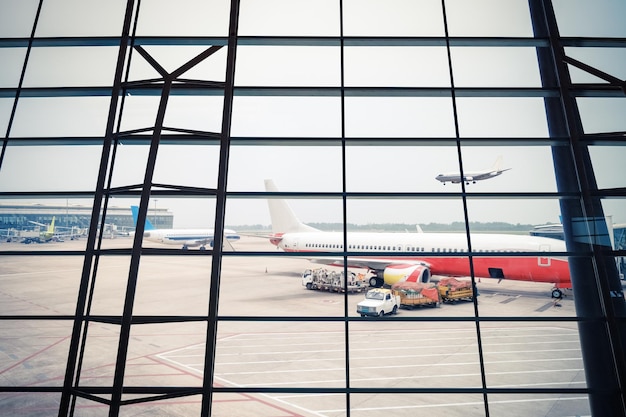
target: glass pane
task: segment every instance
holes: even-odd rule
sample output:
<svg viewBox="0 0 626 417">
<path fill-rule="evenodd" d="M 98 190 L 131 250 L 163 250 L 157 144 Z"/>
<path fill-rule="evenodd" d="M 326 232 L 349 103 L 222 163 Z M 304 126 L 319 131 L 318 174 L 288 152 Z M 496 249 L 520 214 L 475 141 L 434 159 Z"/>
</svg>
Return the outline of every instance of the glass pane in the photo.
<svg viewBox="0 0 626 417">
<path fill-rule="evenodd" d="M 446 0 L 446 9 L 450 36 L 479 36 L 502 37 L 506 36 L 517 37 L 523 37 L 532 36 L 532 30 L 527 0 L 476 0 L 469 2 L 462 0 Z"/>
<path fill-rule="evenodd" d="M 440 394 L 425 393 L 421 394 L 367 394 L 351 395 L 351 402 L 350 417 L 367 417 L 377 412 L 405 417 L 427 414 L 432 416 L 445 415 L 460 415 L 468 417 L 482 417 L 486 415 L 483 397 L 478 394 L 454 394 L 450 393 Z"/>
<path fill-rule="evenodd" d="M 457 103 L 460 133 L 461 137 L 548 137 L 548 130 L 543 99 L 539 98 L 458 98 Z"/>
<path fill-rule="evenodd" d="M 540 394 L 507 394 L 509 395 L 492 394 L 489 401 L 490 407 L 490 412 L 494 415 L 513 415 L 517 414 L 522 415 L 529 413 L 535 415 L 591 415 L 589 400 L 588 395 L 572 394 L 560 394 L 556 395 Z M 560 373 L 557 369 L 556 374 Z"/>
<path fill-rule="evenodd" d="M 345 102 L 346 137 L 379 137 L 383 138 L 406 137 L 455 137 L 451 99 L 446 98 L 386 97 L 346 97 Z"/>
<path fill-rule="evenodd" d="M 617 97 L 605 98 L 594 98 L 589 97 L 576 99 L 579 109 L 585 134 L 616 132 L 622 132 L 626 131 L 626 120 L 623 116 L 626 111 L 626 98 Z"/>
<path fill-rule="evenodd" d="M 133 315 L 178 315 L 199 316 L 206 315 L 208 311 L 208 296 L 211 279 L 211 258 L 207 256 L 197 257 L 178 257 L 174 256 L 162 257 L 144 256 L 141 260 L 141 264 L 137 284 L 133 311 Z"/>
<path fill-rule="evenodd" d="M 8 88 L 12 87 L 15 88 L 18 86 L 24 62 L 26 52 L 26 48 L 0 48 L 0 60 L 3 64 L 3 69 L 0 73 L 0 88 Z"/>
<path fill-rule="evenodd" d="M 375 86 L 396 87 L 450 87 L 447 52 L 444 48 L 434 47 L 371 47 L 359 46 L 345 48 L 345 85 L 359 87 Z"/>
<path fill-rule="evenodd" d="M 240 86 L 340 86 L 340 49 L 336 47 L 302 46 L 239 46 L 237 52 L 236 77 L 235 75 L 236 84 Z"/>
<path fill-rule="evenodd" d="M 58 414 L 58 410 L 61 397 L 61 393 L 44 393 L 39 392 L 35 393 L 0 393 L 0 409 L 9 415 L 34 415 L 32 410 L 37 410 L 41 412 L 41 416 Z"/>
<path fill-rule="evenodd" d="M 230 7 L 230 1 L 222 0 L 207 2 L 200 0 L 187 0 L 177 1 L 175 5 L 166 0 L 156 0 L 141 4 L 138 21 L 137 32 L 138 36 L 157 36 L 161 35 L 180 36 L 227 36 Z M 165 25 L 163 11 L 167 9 L 167 16 Z"/>
<path fill-rule="evenodd" d="M 418 2 L 407 0 L 393 0 L 389 1 L 373 0 L 349 0 L 343 2 L 344 8 L 344 35 L 349 36 L 443 36 L 444 32 L 441 2 L 436 0 L 422 0 Z"/>
<path fill-rule="evenodd" d="M 76 301 L 83 263 L 82 257 L 70 256 L 57 256 L 45 258 L 44 262 L 41 257 L 31 256 L 3 256 L 3 261 L 1 266 L 3 295 L 4 301 L 0 310 L 2 314 L 11 315 L 23 315 L 74 314 L 76 307 Z M 31 247 L 39 244 L 22 245 L 18 248 L 17 242 L 7 247 L 3 244 L 3 249 L 25 249 L 38 250 Z M 55 250 L 69 249 L 68 245 L 54 243 L 41 250 Z"/>
<path fill-rule="evenodd" d="M 341 268 L 326 268 L 318 264 L 312 264 L 308 259 L 296 258 L 291 256 L 253 257 L 226 256 L 223 261 L 220 289 L 220 315 L 227 316 L 296 316 L 343 317 L 345 301 L 343 291 L 345 280 Z M 237 250 L 277 250 L 264 243 L 259 242 L 255 245 L 243 243 L 252 240 L 244 238 L 242 243 L 236 245 Z M 320 272 L 316 282 L 320 284 L 310 289 L 318 291 L 306 291 L 308 279 L 306 272 L 320 269 L 324 269 L 324 275 Z M 336 258 L 324 257 L 331 262 Z"/>
<path fill-rule="evenodd" d="M 83 86 L 102 86 L 111 85 L 114 75 L 116 60 L 118 52 L 117 48 L 109 47 L 58 47 L 52 48 L 40 47 L 32 49 L 29 60 L 24 80 L 24 87 L 60 87 Z"/>
<path fill-rule="evenodd" d="M 0 98 L 0 131 L 4 136 L 7 132 L 10 117 L 14 102 L 14 98 L 5 99 L 7 98 Z"/>
<path fill-rule="evenodd" d="M 456 47 L 451 49 L 451 59 L 453 64 L 455 87 L 541 87 L 537 58 L 537 53 L 534 48 L 478 47 Z"/>
<path fill-rule="evenodd" d="M 520 323 L 496 326 L 483 325 L 481 329 L 487 381 L 488 386 L 499 387 L 528 387 L 530 383 L 534 388 L 582 388 L 586 386 L 578 333 L 576 325 L 556 322 L 554 323 L 546 322 L 541 324 L 535 323 L 531 326 Z"/>
<path fill-rule="evenodd" d="M 339 6 L 335 0 L 268 0 L 261 2 L 254 0 L 242 0 L 240 6 L 238 35 L 243 36 L 337 36 L 339 32 Z"/>
<path fill-rule="evenodd" d="M 277 322 L 243 321 L 241 322 L 221 322 L 218 330 L 216 352 L 215 385 L 246 387 L 285 387 L 314 388 L 346 387 L 344 323 L 293 321 Z M 270 395 L 269 402 L 274 403 Z"/>
<path fill-rule="evenodd" d="M 36 98 L 20 98 L 11 132 L 11 137 L 59 137 L 68 136 L 72 137 L 93 136 L 100 137 L 105 133 L 110 104 L 110 97 L 40 97 Z M 34 117 L 38 123 L 33 123 Z"/>
<path fill-rule="evenodd" d="M 351 323 L 349 333 L 350 353 L 350 387 L 374 388 L 406 388 L 481 387 L 480 367 L 476 340 L 477 336 L 475 326 L 470 323 L 439 323 L 435 324 L 412 322 L 399 326 L 390 321 L 381 321 L 377 319 L 366 319 L 362 322 Z M 403 342 L 390 344 L 379 342 L 392 339 Z M 387 363 L 379 362 L 381 357 L 388 357 L 391 361 Z"/>
<path fill-rule="evenodd" d="M 608 189 L 626 187 L 626 164 L 623 163 L 626 159 L 626 148 L 623 146 L 589 146 L 589 152 L 593 166 L 593 173 L 599 189 Z M 612 213 L 616 215 L 619 213 Z"/>
<path fill-rule="evenodd" d="M 100 146 L 75 146 L 71 147 L 55 146 L 8 146 L 0 175 L 0 191 L 52 191 L 56 190 L 75 191 L 93 190 L 96 183 L 101 151 Z M 55 175 L 49 175 L 52 170 Z"/>
<path fill-rule="evenodd" d="M 456 148 L 440 146 L 384 146 L 384 141 L 376 146 L 346 146 L 346 187 L 348 192 L 428 192 L 447 191 L 436 178 L 443 168 L 458 165 L 458 156 Z M 420 216 L 416 215 L 409 221 L 421 223 L 421 218 L 424 214 L 422 209 Z M 434 204 L 424 199 L 418 204 L 433 208 Z M 383 207 L 379 207 L 376 212 L 386 211 Z"/>
<path fill-rule="evenodd" d="M 230 149 L 229 170 L 229 181 L 228 186 L 230 191 L 260 191 L 264 189 L 264 179 L 272 179 L 280 191 L 292 192 L 296 191 L 341 192 L 341 147 L 337 146 L 235 146 Z M 262 211 L 268 210 L 266 203 Z M 254 172 L 255 176 L 250 176 L 249 172 Z M 236 200 L 231 204 L 237 204 Z"/>
<path fill-rule="evenodd" d="M 239 97 L 235 96 L 233 104 L 232 131 L 232 136 L 263 136 L 290 137 L 294 136 L 307 137 L 339 137 L 341 132 L 340 101 L 337 97 Z M 324 119 L 324 123 L 318 122 Z"/>
<path fill-rule="evenodd" d="M 554 0 L 554 7 L 560 35 L 565 37 L 570 36 L 607 37 L 626 37 L 626 30 L 620 17 L 626 15 L 626 4 L 619 0 L 598 0 L 591 3 L 584 0 Z"/>
<path fill-rule="evenodd" d="M 3 385 L 11 387 L 62 387 L 66 360 L 72 328 L 72 323 L 68 321 L 49 320 L 45 321 L 21 320 L 1 320 L 0 325 L 2 349 L 3 353 L 1 362 Z M 0 397 L 0 403 L 4 411 L 8 407 L 19 407 L 11 404 L 13 399 Z M 13 313 L 5 310 L 4 301 L 13 305 L 14 301 L 3 295 L 2 315 L 9 315 Z M 42 404 L 47 407 L 52 400 L 49 396 Z M 27 405 L 20 401 L 20 408 Z"/>
<path fill-rule="evenodd" d="M 626 48 L 582 48 L 566 48 L 566 55 L 619 79 L 626 79 Z M 569 64 L 569 70 L 571 78 L 574 83 L 607 83 L 607 82 Z"/>
<path fill-rule="evenodd" d="M 2 240 L 8 244 L 3 245 L 2 249 L 24 251 L 33 250 L 37 251 L 50 250 L 83 250 L 85 246 L 92 210 L 89 200 L 77 199 L 56 200 L 52 199 L 44 199 L 40 200 L 4 200 L 0 205 L 0 230 L 2 234 Z M 67 262 L 76 262 L 76 275 L 80 274 L 82 259 L 78 258 L 68 258 Z M 74 295 L 69 295 L 69 300 L 73 300 Z"/>
<path fill-rule="evenodd" d="M 50 0 L 43 3 L 37 28 L 36 37 L 89 36 L 119 36 L 122 28 L 126 3 L 122 0 L 118 0 L 103 2 L 96 0 Z"/>
<path fill-rule="evenodd" d="M 0 37 L 29 37 L 32 31 L 39 1 L 35 0 L 3 0 L 0 4 Z"/>
<path fill-rule="evenodd" d="M 129 352 L 137 352 L 129 354 L 126 361 L 127 370 L 133 370 L 125 373 L 124 386 L 143 386 L 198 387 L 202 386 L 202 376 L 204 365 L 204 355 L 206 327 L 206 322 L 186 322 L 181 323 L 167 323 L 132 325 L 129 341 Z M 130 394 L 124 394 L 123 400 L 134 397 Z M 198 406 L 194 406 L 189 409 L 194 410 Z"/>
</svg>

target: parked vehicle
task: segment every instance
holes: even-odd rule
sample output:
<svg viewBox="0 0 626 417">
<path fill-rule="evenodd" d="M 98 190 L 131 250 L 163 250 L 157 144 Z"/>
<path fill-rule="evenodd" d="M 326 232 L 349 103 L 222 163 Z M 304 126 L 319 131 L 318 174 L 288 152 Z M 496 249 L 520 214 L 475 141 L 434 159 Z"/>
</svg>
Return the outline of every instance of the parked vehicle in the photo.
<svg viewBox="0 0 626 417">
<path fill-rule="evenodd" d="M 391 288 L 394 295 L 400 296 L 400 307 L 405 308 L 412 309 L 416 307 L 428 306 L 433 307 L 439 307 L 442 300 L 438 289 L 434 283 L 406 282 L 395 283 Z"/>
<path fill-rule="evenodd" d="M 359 274 L 349 271 L 348 276 L 347 287 L 345 283 L 343 271 L 329 271 L 323 268 L 313 269 L 309 269 L 305 270 L 302 275 L 302 285 L 310 290 L 320 290 L 336 292 L 343 292 L 347 289 L 348 292 L 359 292 L 366 291 L 369 287 L 368 282 L 365 278 L 364 274 Z"/>
<path fill-rule="evenodd" d="M 362 317 L 369 316 L 375 316 L 382 317 L 387 314 L 396 314 L 400 303 L 400 296 L 394 295 L 390 289 L 377 288 L 375 289 L 371 289 L 367 292 L 364 300 L 358 303 L 357 307 L 357 311 Z"/>
</svg>

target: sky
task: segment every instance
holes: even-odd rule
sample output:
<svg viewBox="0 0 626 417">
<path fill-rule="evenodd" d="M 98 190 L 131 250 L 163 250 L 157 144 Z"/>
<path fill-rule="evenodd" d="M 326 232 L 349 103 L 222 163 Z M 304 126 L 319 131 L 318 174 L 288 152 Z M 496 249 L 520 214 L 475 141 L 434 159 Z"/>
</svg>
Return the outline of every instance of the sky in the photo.
<svg viewBox="0 0 626 417">
<path fill-rule="evenodd" d="M 232 137 L 280 137 L 339 138 L 344 128 L 347 138 L 449 138 L 455 136 L 452 100 L 446 97 L 346 97 L 344 126 L 341 117 L 342 104 L 339 97 L 238 97 L 234 100 Z M 342 147 L 335 146 L 232 146 L 228 185 L 230 191 L 263 191 L 263 179 L 273 178 L 281 191 L 341 192 L 342 188 Z M 457 148 L 425 144 L 418 146 L 347 146 L 346 151 L 346 191 L 351 192 L 411 192 L 440 193 L 460 190 L 460 185 L 443 185 L 434 179 L 439 172 L 458 171 Z M 0 191 L 93 190 L 100 158 L 98 146 L 52 147 L 9 146 L 0 173 Z M 239 47 L 235 83 L 240 86 L 340 86 L 340 49 L 335 46 L 243 46 Z M 397 47 L 349 46 L 345 48 L 345 86 L 450 87 L 445 47 Z M 73 98 L 21 98 L 9 137 L 103 136 L 109 101 L 107 97 Z M 443 36 L 440 0 L 345 0 L 344 34 L 351 36 Z M 463 146 L 464 170 L 488 168 L 500 154 L 508 171 L 499 177 L 468 186 L 468 192 L 556 192 L 550 147 L 546 146 Z M 459 98 L 456 103 L 461 138 L 549 137 L 541 98 Z M 339 28 L 336 1 L 273 0 L 261 1 L 243 0 L 240 35 L 337 36 Z M 452 47 L 451 52 L 456 87 L 537 87 L 541 86 L 534 49 L 517 47 L 485 48 Z M 115 48 L 36 48 L 31 54 L 24 81 L 26 87 L 109 85 L 114 73 Z M 142 2 L 138 35 L 225 36 L 228 1 L 203 2 L 187 0 L 174 9 L 165 1 Z M 525 0 L 446 1 L 451 36 L 530 36 L 532 32 Z M 45 0 L 37 36 L 113 36 L 120 29 L 124 1 Z M 443 198 L 396 200 L 349 200 L 347 222 L 359 224 L 397 222 L 411 224 L 463 221 L 462 200 Z M 626 16 L 626 2 L 614 0 L 589 1 L 563 0 L 554 2 L 562 36 L 626 36 L 626 29 L 619 16 Z M 191 147 L 162 145 L 153 182 L 215 188 L 219 151 L 215 146 Z M 534 224 L 558 222 L 559 208 L 556 199 L 478 199 L 470 197 L 468 208 L 471 220 Z M 171 96 L 165 122 L 167 126 L 213 131 L 220 130 L 222 98 L 215 96 Z M 626 131 L 626 98 L 579 98 L 578 103 L 586 133 Z M 626 174 L 624 146 L 593 146 L 590 151 L 599 188 L 623 187 Z M 212 226 L 213 200 L 159 198 L 149 203 L 174 212 L 176 227 Z M 0 0 L 0 37 L 28 36 L 36 1 Z M 142 183 L 148 147 L 128 144 L 119 147 L 112 186 Z M 576 48 L 567 53 L 619 78 L 626 79 L 626 49 Z M 159 97 L 127 95 L 121 130 L 153 125 Z M 307 222 L 340 222 L 341 200 L 301 199 L 290 201 L 299 217 Z M 227 224 L 269 224 L 269 214 L 264 200 L 234 199 L 227 202 Z M 0 48 L 0 88 L 16 87 L 25 52 L 24 48 Z M 205 48 L 146 46 L 146 50 L 166 69 L 175 69 Z M 223 49 L 184 76 L 221 81 L 224 77 L 225 53 Z M 130 80 L 155 77 L 156 72 L 136 54 L 130 69 Z M 605 200 L 605 211 L 617 222 L 626 222 L 626 201 Z M 6 132 L 12 98 L 0 98 L 0 131 Z M 598 82 L 594 77 L 572 68 L 573 82 Z M 116 198 L 112 204 L 126 206 L 138 201 Z M 180 14 L 197 7 L 197 13 Z"/>
</svg>

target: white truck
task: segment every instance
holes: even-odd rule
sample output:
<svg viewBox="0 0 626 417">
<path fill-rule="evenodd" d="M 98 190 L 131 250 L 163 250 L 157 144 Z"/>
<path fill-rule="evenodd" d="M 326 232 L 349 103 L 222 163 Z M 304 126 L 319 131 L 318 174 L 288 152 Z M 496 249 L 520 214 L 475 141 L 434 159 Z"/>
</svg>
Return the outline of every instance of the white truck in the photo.
<svg viewBox="0 0 626 417">
<path fill-rule="evenodd" d="M 347 287 L 345 283 L 343 271 L 329 271 L 323 268 L 317 269 L 308 269 L 303 272 L 302 277 L 302 285 L 310 290 L 321 290 L 335 292 L 343 292 L 346 290 L 351 293 L 364 291 L 368 289 L 368 282 L 363 274 L 356 274 L 352 271 L 348 271 L 348 278 Z"/>
<path fill-rule="evenodd" d="M 374 289 L 370 289 L 366 294 L 365 299 L 357 304 L 357 313 L 361 315 L 361 317 L 370 316 L 375 316 L 382 317 L 386 314 L 396 314 L 401 301 L 400 296 L 393 294 L 390 289 L 376 288 Z"/>
</svg>

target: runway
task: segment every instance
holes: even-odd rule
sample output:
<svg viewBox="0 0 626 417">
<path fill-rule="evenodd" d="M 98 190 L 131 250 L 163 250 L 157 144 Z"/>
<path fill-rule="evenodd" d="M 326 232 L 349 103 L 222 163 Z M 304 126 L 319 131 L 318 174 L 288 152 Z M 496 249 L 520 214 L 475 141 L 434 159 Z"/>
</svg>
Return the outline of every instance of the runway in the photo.
<svg viewBox="0 0 626 417">
<path fill-rule="evenodd" d="M 580 394 L 531 393 L 522 395 L 506 393 L 506 388 L 550 389 L 555 388 L 586 388 L 576 322 L 558 319 L 576 317 L 571 293 L 556 306 L 550 298 L 550 285 L 480 279 L 476 306 L 471 302 L 446 303 L 439 308 L 403 309 L 397 315 L 378 319 L 360 318 L 355 309 L 363 294 L 346 294 L 305 290 L 299 279 L 304 268 L 318 267 L 301 258 L 238 256 L 236 252 L 224 257 L 220 287 L 215 386 L 236 387 L 372 389 L 383 393 L 322 394 L 280 393 L 214 394 L 214 416 L 305 416 L 332 417 L 345 416 L 348 407 L 352 417 L 387 416 L 413 416 L 423 412 L 431 416 L 484 416 L 481 367 L 485 369 L 485 386 L 503 390 L 488 397 L 490 415 L 577 416 L 590 414 L 587 397 Z M 203 386 L 206 324 L 202 322 L 133 325 L 125 376 L 125 386 Z M 4 256 L 0 268 L 0 311 L 2 315 L 74 315 L 83 257 L 62 255 L 42 257 Z M 3 320 L 0 341 L 0 386 L 62 386 L 72 322 L 61 319 L 40 321 Z M 142 256 L 133 315 L 139 316 L 162 315 L 202 316 L 208 314 L 211 256 Z M 112 386 L 119 334 L 117 324 L 90 323 L 80 383 L 89 386 Z M 119 316 L 123 311 L 130 256 L 106 255 L 99 262 L 91 314 Z M 32 416 L 53 416 L 58 406 L 59 394 L 0 393 L 0 410 Z M 192 396 L 158 402 L 123 406 L 125 416 L 151 415 L 184 416 L 200 414 L 200 397 Z M 240 251 L 275 251 L 265 240 L 245 236 L 233 246 Z M 90 401 L 77 401 L 77 416 L 101 416 L 107 407 Z M 81 250 L 84 240 L 40 245 L 41 250 Z M 428 388 L 471 388 L 474 393 L 428 393 Z M 105 248 L 131 247 L 130 238 L 102 242 Z M 423 393 L 390 394 L 385 389 L 425 389 Z M 477 310 L 480 317 L 493 319 L 476 325 L 473 319 Z M 514 321 L 510 318 L 532 317 L 538 321 Z M 483 350 L 479 352 L 477 338 L 481 338 Z M 12 251 L 27 245 L 12 244 Z"/>
</svg>

